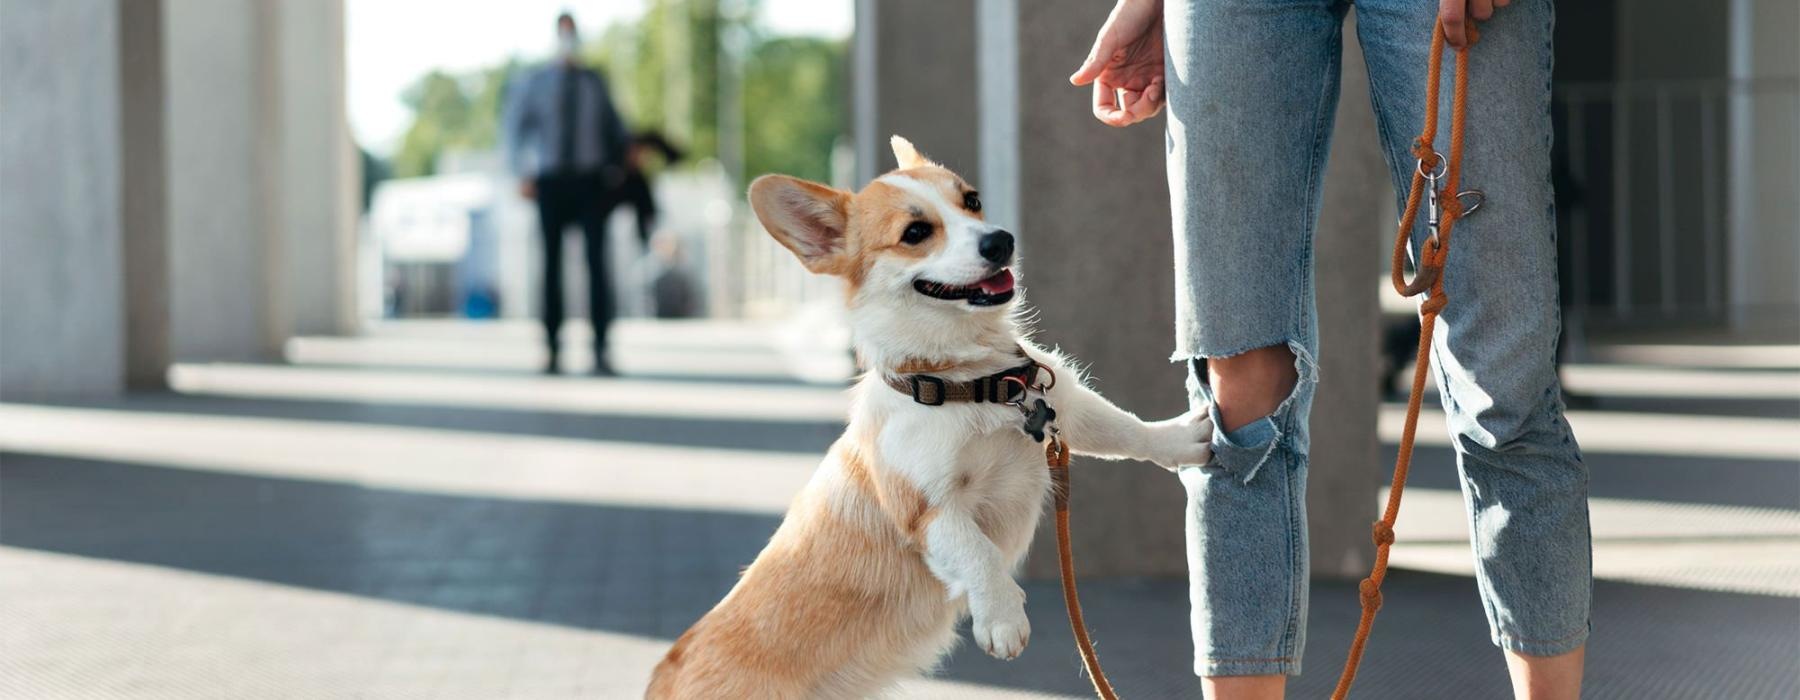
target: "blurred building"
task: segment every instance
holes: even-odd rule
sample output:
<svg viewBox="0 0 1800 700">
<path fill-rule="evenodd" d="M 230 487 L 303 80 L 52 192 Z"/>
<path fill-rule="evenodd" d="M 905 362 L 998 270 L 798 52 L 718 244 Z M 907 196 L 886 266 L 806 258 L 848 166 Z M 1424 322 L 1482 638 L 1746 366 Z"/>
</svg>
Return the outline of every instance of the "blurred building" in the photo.
<svg viewBox="0 0 1800 700">
<path fill-rule="evenodd" d="M 536 207 L 517 195 L 517 182 L 496 151 L 452 151 L 439 160 L 435 175 L 382 181 L 374 187 L 361 255 L 368 257 L 357 289 L 363 318 L 441 316 L 472 318 L 535 318 L 542 303 L 538 280 L 542 250 Z M 647 316 L 653 313 L 649 278 L 665 264 L 680 267 L 703 308 L 709 289 L 707 267 L 729 231 L 733 192 L 720 169 L 709 163 L 692 171 L 663 173 L 658 177 L 655 195 L 661 202 L 656 234 L 680 252 L 676 261 L 648 260 L 647 243 L 636 239 L 635 211 L 623 204 L 612 213 L 607 260 L 621 316 Z M 573 318 L 587 315 L 587 271 L 578 247 L 585 244 L 572 227 L 564 242 L 565 307 Z"/>
</svg>

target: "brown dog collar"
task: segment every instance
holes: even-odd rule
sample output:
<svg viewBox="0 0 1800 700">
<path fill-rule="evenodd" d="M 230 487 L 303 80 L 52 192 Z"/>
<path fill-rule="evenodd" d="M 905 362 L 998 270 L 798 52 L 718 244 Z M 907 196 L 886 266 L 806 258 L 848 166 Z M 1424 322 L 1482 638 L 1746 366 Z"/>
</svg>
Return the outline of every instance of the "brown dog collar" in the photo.
<svg viewBox="0 0 1800 700">
<path fill-rule="evenodd" d="M 910 397 L 917 403 L 929 406 L 938 406 L 952 402 L 1015 404 L 1023 399 L 1027 388 L 1035 386 L 1040 366 L 1019 348 L 1016 355 L 1027 359 L 1025 363 L 996 373 L 964 381 L 951 382 L 929 374 L 910 374 L 886 377 L 886 383 L 895 390 Z"/>
</svg>

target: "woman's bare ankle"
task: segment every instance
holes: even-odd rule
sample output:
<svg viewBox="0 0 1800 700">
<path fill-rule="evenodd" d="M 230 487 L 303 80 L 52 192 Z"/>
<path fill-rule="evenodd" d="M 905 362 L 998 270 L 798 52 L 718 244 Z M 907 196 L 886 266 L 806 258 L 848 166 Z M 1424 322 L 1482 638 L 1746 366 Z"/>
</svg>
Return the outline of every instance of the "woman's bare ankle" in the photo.
<svg viewBox="0 0 1800 700">
<path fill-rule="evenodd" d="M 1510 677 L 1514 688 L 1514 697 L 1520 700 L 1574 700 L 1579 697 L 1585 658 L 1585 647 L 1557 656 L 1531 656 L 1510 651 L 1505 652 Z"/>
<path fill-rule="evenodd" d="M 1202 678 L 1203 696 L 1208 700 L 1279 700 L 1284 697 L 1286 675 L 1267 675 L 1241 676 L 1211 676 Z"/>
</svg>

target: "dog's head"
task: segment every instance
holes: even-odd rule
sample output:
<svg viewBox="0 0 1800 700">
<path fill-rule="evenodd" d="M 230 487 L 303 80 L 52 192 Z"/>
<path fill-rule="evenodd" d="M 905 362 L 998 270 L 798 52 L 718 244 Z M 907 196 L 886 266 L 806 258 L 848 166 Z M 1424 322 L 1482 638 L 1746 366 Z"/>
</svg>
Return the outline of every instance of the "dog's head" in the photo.
<svg viewBox="0 0 1800 700">
<path fill-rule="evenodd" d="M 877 304 L 983 313 L 1005 308 L 1014 300 L 1014 235 L 985 222 L 979 194 L 956 174 L 924 157 L 906 140 L 896 135 L 891 141 L 899 168 L 874 180 L 860 192 L 852 193 L 786 176 L 772 175 L 759 178 L 750 185 L 749 201 L 764 227 L 812 272 L 839 276 L 849 283 L 852 305 Z"/>
</svg>

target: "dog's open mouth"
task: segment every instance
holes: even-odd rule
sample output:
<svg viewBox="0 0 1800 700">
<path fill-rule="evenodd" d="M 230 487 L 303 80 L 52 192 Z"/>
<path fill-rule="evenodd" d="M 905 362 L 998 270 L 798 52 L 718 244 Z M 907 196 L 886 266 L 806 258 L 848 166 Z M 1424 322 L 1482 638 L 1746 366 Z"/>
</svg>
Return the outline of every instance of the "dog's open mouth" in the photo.
<svg viewBox="0 0 1800 700">
<path fill-rule="evenodd" d="M 972 306 L 992 306 L 1004 304 L 1014 297 L 1015 279 L 1010 269 L 1003 269 L 998 272 L 972 285 L 961 286 L 920 279 L 914 281 L 915 290 L 922 294 L 944 300 L 965 300 Z"/>
</svg>

